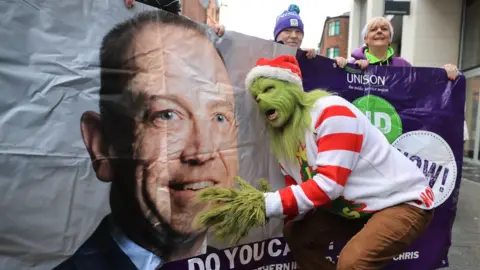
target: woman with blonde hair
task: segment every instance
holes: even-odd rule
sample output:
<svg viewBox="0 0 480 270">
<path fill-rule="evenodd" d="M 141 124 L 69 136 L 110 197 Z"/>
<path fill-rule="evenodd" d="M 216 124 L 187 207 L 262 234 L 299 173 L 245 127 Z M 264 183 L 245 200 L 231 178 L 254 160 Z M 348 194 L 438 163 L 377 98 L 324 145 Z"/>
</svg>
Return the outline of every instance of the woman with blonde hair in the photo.
<svg viewBox="0 0 480 270">
<path fill-rule="evenodd" d="M 353 63 L 359 65 L 361 69 L 365 69 L 370 65 L 378 65 L 411 67 L 412 65 L 403 58 L 394 56 L 395 53 L 391 45 L 393 38 L 394 30 L 389 20 L 383 17 L 377 17 L 370 20 L 365 26 L 362 32 L 362 36 L 364 39 L 365 44 L 351 53 L 352 58 L 348 61 L 342 57 L 336 57 L 335 60 L 338 66 L 345 67 L 347 63 Z M 446 64 L 444 67 L 450 80 L 455 80 L 459 74 L 458 68 L 454 65 L 450 64 Z"/>
</svg>

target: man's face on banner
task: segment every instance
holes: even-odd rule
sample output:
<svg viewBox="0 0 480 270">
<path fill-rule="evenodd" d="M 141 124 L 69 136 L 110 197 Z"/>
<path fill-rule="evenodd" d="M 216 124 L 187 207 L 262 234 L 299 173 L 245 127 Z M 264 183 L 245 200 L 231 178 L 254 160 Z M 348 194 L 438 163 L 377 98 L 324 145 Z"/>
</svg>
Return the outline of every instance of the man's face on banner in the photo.
<svg viewBox="0 0 480 270">
<path fill-rule="evenodd" d="M 168 223 L 171 228 L 178 233 L 186 235 L 197 232 L 193 225 L 194 217 L 205 208 L 206 204 L 196 202 L 195 196 L 200 189 L 211 186 L 228 187 L 233 185 L 233 177 L 237 175 L 238 160 L 237 153 L 237 127 L 235 119 L 233 89 L 230 84 L 228 74 L 222 61 L 214 47 L 205 37 L 193 30 L 185 29 L 180 26 L 150 24 L 139 29 L 132 43 L 128 58 L 133 61 L 136 68 L 135 73 L 127 88 L 134 97 L 142 97 L 140 106 L 133 106 L 135 118 L 135 134 L 133 144 L 134 155 L 136 160 L 135 185 L 136 199 L 142 212 L 152 225 Z"/>
<path fill-rule="evenodd" d="M 237 157 L 236 146 L 237 134 L 234 107 L 233 89 L 230 84 L 228 74 L 215 48 L 206 38 L 191 30 L 186 30 L 173 26 L 160 26 L 152 24 L 147 26 L 138 34 L 133 44 L 136 65 L 138 72 L 131 82 L 131 90 L 145 94 L 146 100 L 146 122 L 138 123 L 136 132 L 138 135 L 134 145 L 136 157 L 146 162 L 137 168 L 137 184 L 139 193 L 143 188 L 147 190 L 145 196 L 139 197 L 144 212 L 155 211 L 177 231 L 185 234 L 191 231 L 194 217 L 206 206 L 195 202 L 197 190 L 214 185 L 228 187 L 232 185 L 232 177 L 237 174 Z M 149 202 L 153 204 L 154 209 L 150 209 Z"/>
</svg>

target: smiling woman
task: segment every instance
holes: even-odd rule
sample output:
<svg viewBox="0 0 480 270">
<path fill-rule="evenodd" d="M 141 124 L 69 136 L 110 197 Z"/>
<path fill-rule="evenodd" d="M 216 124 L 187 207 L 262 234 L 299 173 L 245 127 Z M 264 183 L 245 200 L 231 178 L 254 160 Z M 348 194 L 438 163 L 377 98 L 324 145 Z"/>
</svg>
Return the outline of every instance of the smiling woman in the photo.
<svg viewBox="0 0 480 270">
<path fill-rule="evenodd" d="M 370 20 L 365 26 L 362 32 L 364 39 L 365 45 L 352 52 L 352 58 L 349 62 L 357 64 L 363 69 L 366 69 L 368 65 L 379 65 L 402 66 L 410 67 L 412 65 L 407 61 L 400 57 L 396 57 L 393 48 L 390 46 L 392 42 L 394 34 L 394 30 L 389 20 L 383 17 L 378 17 Z M 341 66 L 343 65 L 338 62 L 344 62 L 345 65 L 347 61 L 339 61 L 337 57 L 337 63 Z"/>
<path fill-rule="evenodd" d="M 364 70 L 370 65 L 410 67 L 413 66 L 403 58 L 394 56 L 396 54 L 391 46 L 393 38 L 394 30 L 389 20 L 383 17 L 377 17 L 370 20 L 365 26 L 362 32 L 362 35 L 364 39 L 365 45 L 353 51 L 351 55 L 352 57 L 349 62 L 359 65 L 362 70 Z M 449 80 L 456 80 L 459 74 L 459 70 L 455 65 L 449 64 L 445 64 L 444 67 Z M 347 63 L 346 59 L 342 57 L 336 57 L 335 60 L 338 66 L 345 67 Z"/>
</svg>

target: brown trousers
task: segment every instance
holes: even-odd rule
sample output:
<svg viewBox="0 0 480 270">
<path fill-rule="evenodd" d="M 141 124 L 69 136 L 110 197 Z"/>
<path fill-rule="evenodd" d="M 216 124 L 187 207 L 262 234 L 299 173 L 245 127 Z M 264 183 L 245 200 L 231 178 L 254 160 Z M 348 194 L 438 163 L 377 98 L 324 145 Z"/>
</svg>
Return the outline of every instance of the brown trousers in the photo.
<svg viewBox="0 0 480 270">
<path fill-rule="evenodd" d="M 395 257 L 405 251 L 422 233 L 429 225 L 433 217 L 433 210 L 427 211 L 406 204 L 402 204 L 377 212 L 368 219 L 358 220 L 349 220 L 329 213 L 319 209 L 307 216 L 302 220 L 289 222 L 285 225 L 283 233 L 300 270 L 331 270 L 335 269 L 344 270 L 363 269 L 367 270 L 374 269 L 381 269 Z M 326 259 L 324 253 L 331 241 L 337 239 L 350 239 L 339 255 L 338 264 L 336 265 Z"/>
</svg>

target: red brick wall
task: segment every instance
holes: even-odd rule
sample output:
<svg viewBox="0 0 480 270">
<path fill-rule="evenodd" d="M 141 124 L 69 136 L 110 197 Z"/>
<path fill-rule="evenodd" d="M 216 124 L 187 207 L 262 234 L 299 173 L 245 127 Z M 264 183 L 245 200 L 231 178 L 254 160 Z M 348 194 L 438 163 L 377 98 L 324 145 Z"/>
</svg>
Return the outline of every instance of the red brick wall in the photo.
<svg viewBox="0 0 480 270">
<path fill-rule="evenodd" d="M 181 0 L 182 12 L 182 14 L 195 21 L 201 23 L 206 23 L 207 21 L 207 10 L 202 7 L 204 6 L 201 5 L 199 0 Z"/>
<path fill-rule="evenodd" d="M 323 39 L 322 47 L 320 49 L 320 54 L 323 56 L 327 56 L 327 49 L 333 47 L 339 48 L 339 56 L 346 58 L 348 58 L 347 53 L 348 53 L 349 19 L 348 17 L 338 17 L 336 18 L 331 18 L 327 20 L 324 27 L 322 39 Z M 328 28 L 329 22 L 340 21 L 340 34 L 335 36 L 328 36 Z"/>
<path fill-rule="evenodd" d="M 215 0 L 210 0 L 209 6 L 207 12 L 207 25 L 212 26 L 213 26 L 219 23 L 219 7 L 217 7 L 216 2 Z"/>
</svg>

